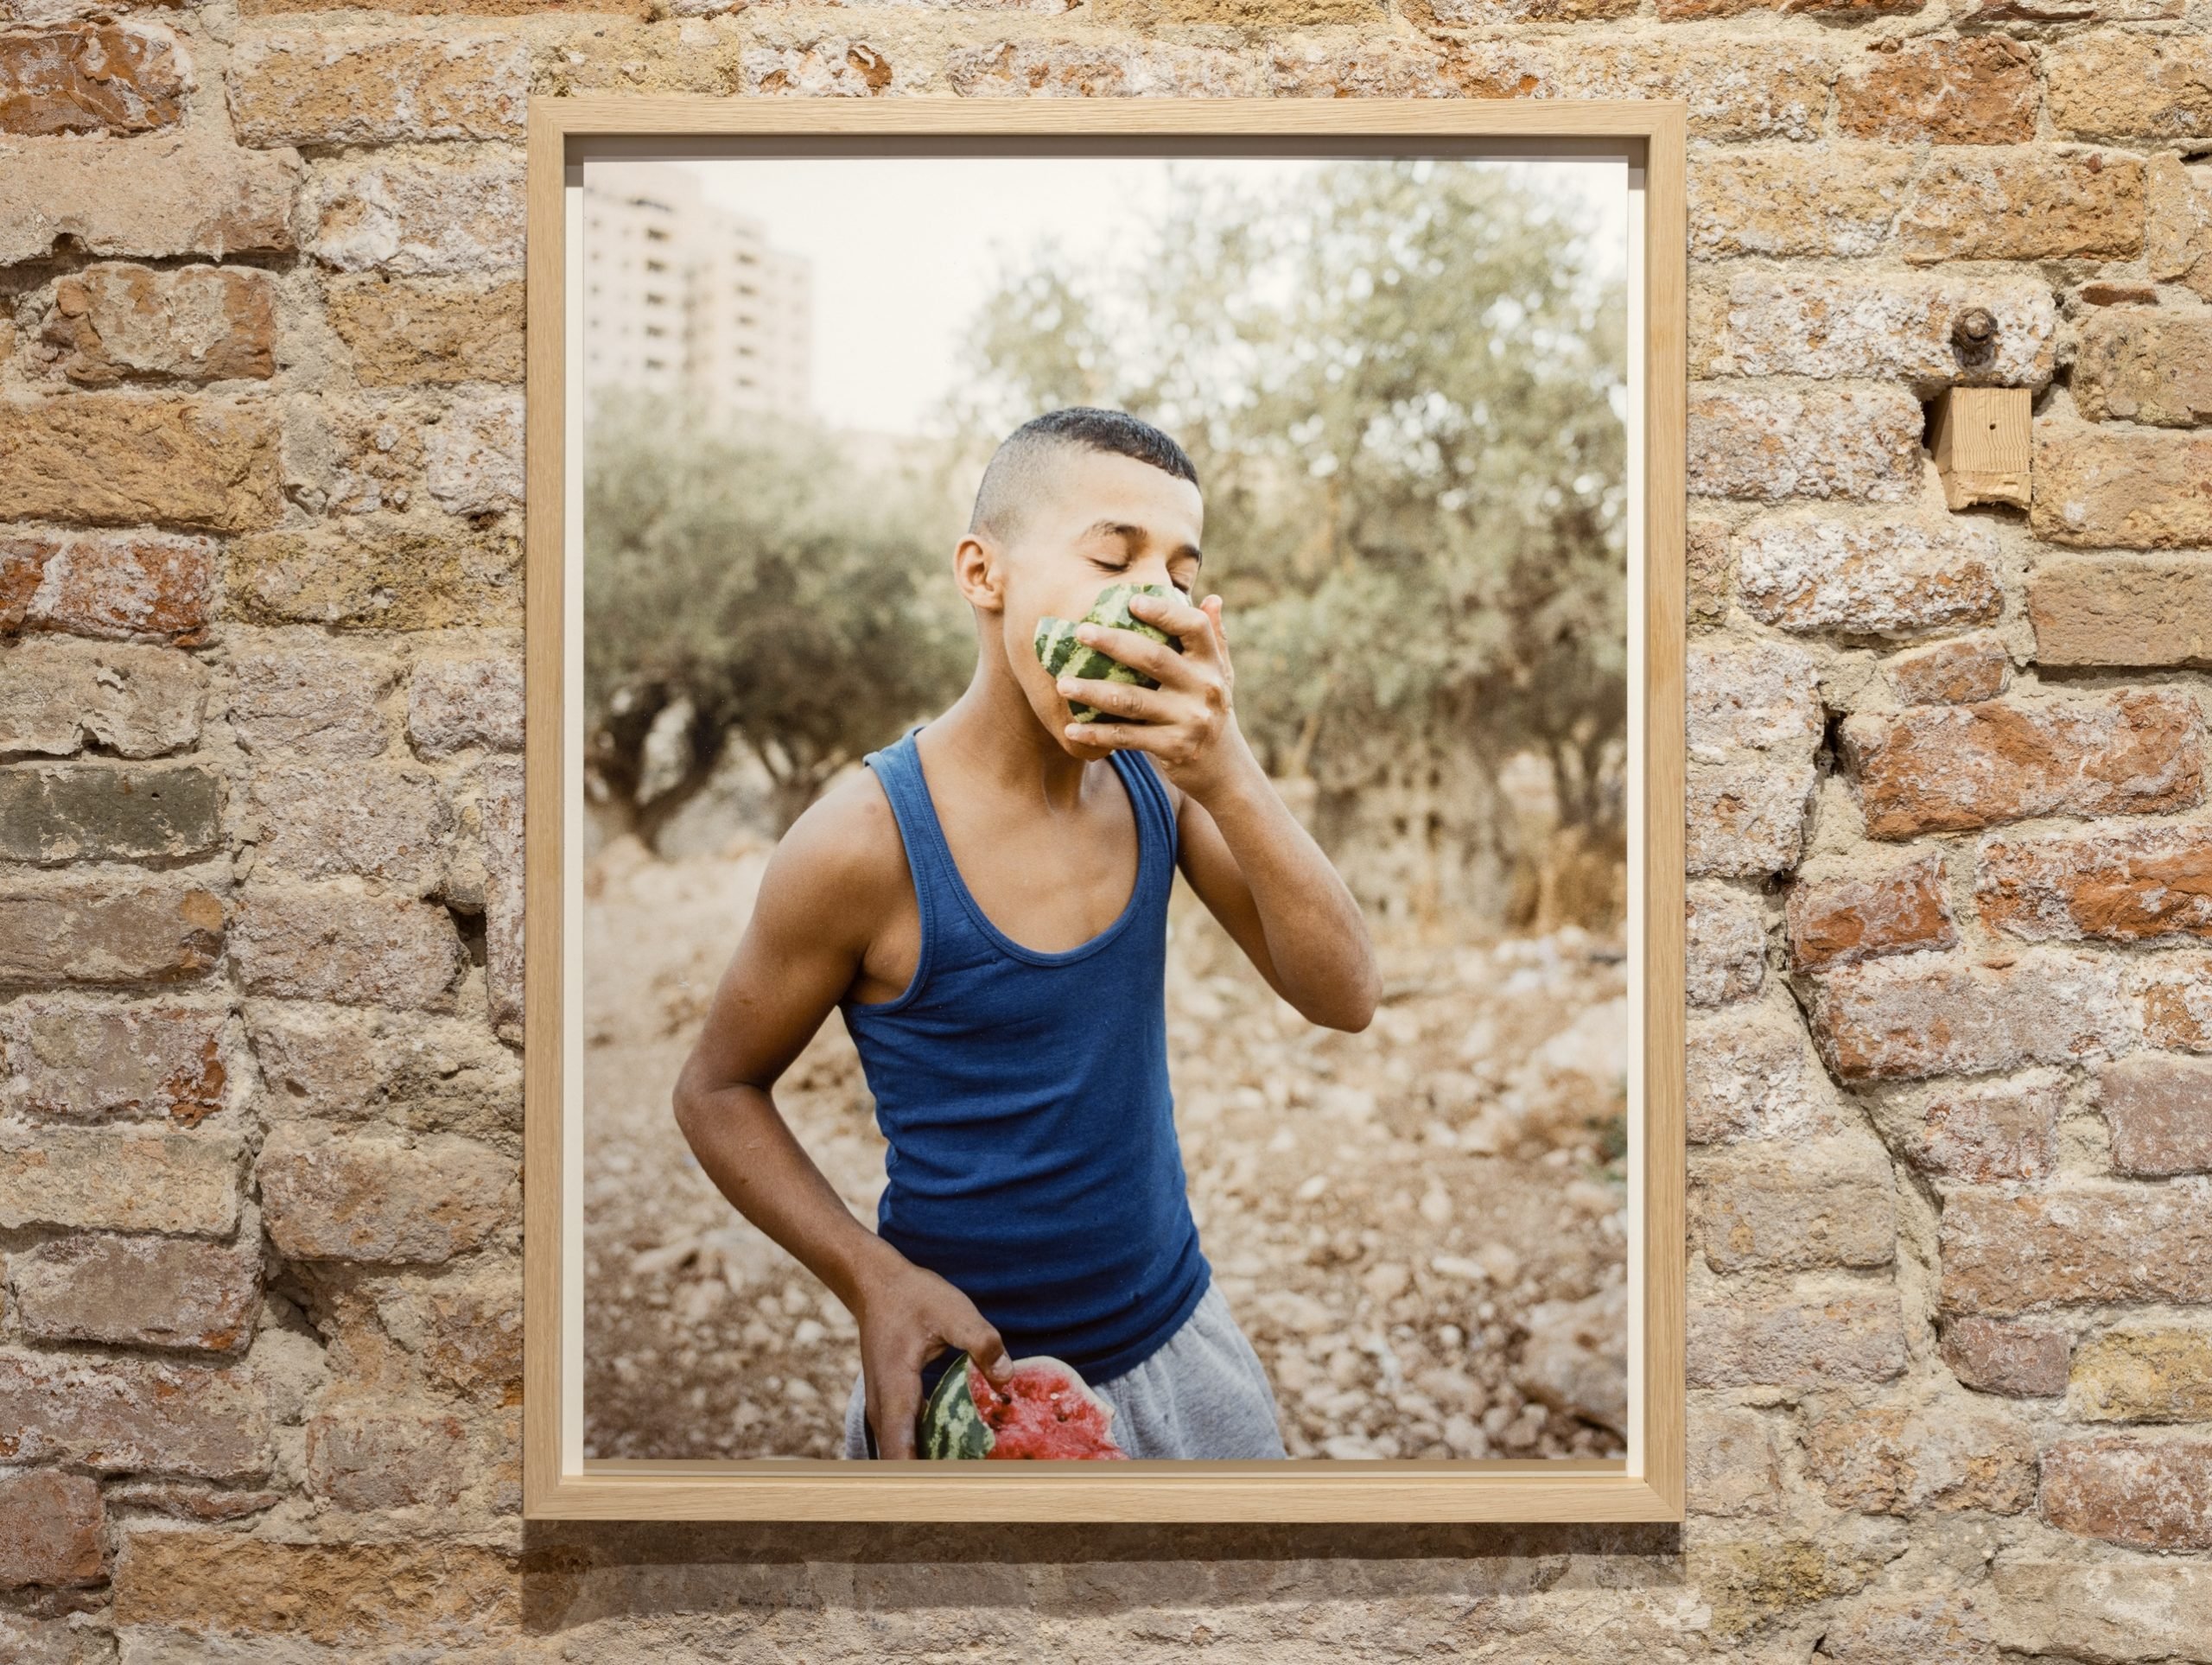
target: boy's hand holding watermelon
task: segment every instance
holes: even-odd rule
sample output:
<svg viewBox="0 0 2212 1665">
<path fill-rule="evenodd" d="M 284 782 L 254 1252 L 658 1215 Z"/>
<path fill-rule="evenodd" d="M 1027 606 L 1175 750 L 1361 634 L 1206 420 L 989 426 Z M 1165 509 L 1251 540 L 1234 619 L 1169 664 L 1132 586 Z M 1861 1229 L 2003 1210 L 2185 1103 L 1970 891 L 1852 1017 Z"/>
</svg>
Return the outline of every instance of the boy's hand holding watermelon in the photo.
<svg viewBox="0 0 2212 1665">
<path fill-rule="evenodd" d="M 921 1407 L 920 1373 L 924 1363 L 949 1347 L 963 1351 L 994 1385 L 1006 1385 L 1014 1375 L 997 1331 L 982 1317 L 970 1300 L 948 1281 L 886 1247 L 856 1286 L 849 1306 L 855 1312 L 859 1331 L 869 1424 L 876 1430 L 882 1458 L 915 1458 L 915 1432 Z"/>
</svg>

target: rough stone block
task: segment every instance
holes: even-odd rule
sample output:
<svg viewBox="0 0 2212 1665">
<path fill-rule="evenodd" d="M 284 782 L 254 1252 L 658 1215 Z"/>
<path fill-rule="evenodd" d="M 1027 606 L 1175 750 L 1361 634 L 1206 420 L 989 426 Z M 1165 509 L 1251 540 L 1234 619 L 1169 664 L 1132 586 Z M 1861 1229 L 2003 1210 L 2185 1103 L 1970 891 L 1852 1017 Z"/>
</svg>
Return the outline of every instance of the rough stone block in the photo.
<svg viewBox="0 0 2212 1665">
<path fill-rule="evenodd" d="M 1686 1077 L 1687 1134 L 1693 1144 L 1745 1139 L 1802 1141 L 1841 1131 L 1846 1124 L 1837 1111 L 1834 1096 L 1794 1020 L 1764 1007 L 1691 1019 Z"/>
<path fill-rule="evenodd" d="M 514 1131 L 520 1124 L 521 1084 L 518 1058 L 485 1033 L 480 1020 L 255 1001 L 246 1009 L 246 1026 L 270 1098 L 264 1112 L 346 1122 L 387 1119 L 414 1130 L 491 1134 Z"/>
<path fill-rule="evenodd" d="M 2186 166 L 2180 156 L 2170 154 L 2152 157 L 2146 164 L 2148 194 L 2145 263 L 2153 278 L 2180 283 L 2199 294 L 2212 298 L 2212 166 Z"/>
<path fill-rule="evenodd" d="M 1758 642 L 1748 644 L 1694 643 L 1688 652 L 1686 665 L 1688 740 L 1692 748 L 1808 751 L 1817 743 L 1824 727 L 1813 661 L 1802 651 L 1786 644 Z"/>
<path fill-rule="evenodd" d="M 130 264 L 111 263 L 92 265 L 57 281 L 44 335 L 62 352 L 59 367 L 70 380 L 89 387 L 106 387 L 128 381 L 201 383 L 232 379 L 265 379 L 275 373 L 276 285 L 270 274 L 251 269 L 195 266 L 165 271 Z"/>
<path fill-rule="evenodd" d="M 1977 633 L 1898 653 L 1882 664 L 1884 679 L 1904 704 L 1969 704 L 1996 698 L 2007 690 L 2011 680 L 2011 656 L 2002 639 L 1993 633 Z"/>
<path fill-rule="evenodd" d="M 29 766 L 0 772 L 0 859 L 47 864 L 95 860 L 138 861 L 201 856 L 213 849 L 220 838 L 220 778 L 200 765 L 103 766 L 85 765 Z"/>
<path fill-rule="evenodd" d="M 1969 1315 L 1952 1318 L 1943 1326 L 1942 1349 L 1943 1359 L 1963 1385 L 1980 1391 L 2015 1397 L 2050 1397 L 2066 1392 L 2069 1369 L 2069 1339 L 2063 1331 Z"/>
<path fill-rule="evenodd" d="M 200 644 L 213 608 L 217 543 L 209 538 L 141 531 L 119 533 L 34 533 L 0 537 L 0 633 L 46 630 L 109 639 L 156 639 L 183 645 Z"/>
<path fill-rule="evenodd" d="M 524 802 L 524 771 L 519 760 L 499 759 L 485 766 L 480 802 L 486 870 L 486 969 L 490 1020 L 505 1039 L 519 1040 L 523 1015 L 524 868 L 523 836 Z"/>
<path fill-rule="evenodd" d="M 1707 1265 L 1718 1272 L 1878 1267 L 1891 1261 L 1895 1236 L 1893 1183 L 1889 1161 L 1878 1143 L 1865 1134 L 1815 1141 L 1730 1146 L 1697 1156 L 1691 1166 L 1690 1215 Z"/>
<path fill-rule="evenodd" d="M 1688 393 L 1688 474 L 1692 495 L 1777 501 L 1795 498 L 1900 502 L 1916 494 L 1923 472 L 1924 416 L 1919 404 L 1902 388 L 1879 387 L 1845 390 L 1694 383 Z"/>
<path fill-rule="evenodd" d="M 1997 539 L 1986 528 L 1960 521 L 1935 524 L 1901 519 L 1821 519 L 1789 515 L 1756 520 L 1737 536 L 1734 547 L 1739 601 L 1760 621 L 1798 632 L 1825 631 L 1894 638 L 1997 618 L 2002 606 Z"/>
<path fill-rule="evenodd" d="M 424 482 L 431 496 L 449 513 L 464 516 L 495 513 L 520 505 L 523 495 L 523 405 L 519 393 L 500 392 L 458 401 L 425 436 Z"/>
<path fill-rule="evenodd" d="M 359 874 L 421 896 L 435 888 L 443 873 L 454 820 L 442 783 L 423 769 L 380 764 L 341 763 L 332 765 L 275 765 L 254 773 L 251 804 L 258 826 L 260 855 L 271 867 L 308 879 Z"/>
<path fill-rule="evenodd" d="M 2078 137 L 2163 141 L 2201 139 L 2212 131 L 2212 44 L 2199 37 L 2107 30 L 2060 41 L 2045 50 L 2050 122 L 2056 131 Z"/>
<path fill-rule="evenodd" d="M 1847 144 L 1807 146 L 1791 144 L 1751 149 L 1731 148 L 1701 150 L 1688 172 L 1688 202 L 1691 253 L 1697 257 L 1823 256 L 1848 258 L 1872 255 L 1885 245 L 1904 200 L 1913 166 L 1912 153 L 1904 147 Z"/>
<path fill-rule="evenodd" d="M 149 398 L 111 393 L 68 393 L 0 405 L 0 518 L 124 525 L 149 524 L 218 532 L 247 531 L 274 524 L 281 509 L 277 428 L 269 415 L 257 406 L 182 397 Z"/>
<path fill-rule="evenodd" d="M 23 1333 L 32 1339 L 103 1343 L 244 1353 L 251 1341 L 261 1291 L 258 1241 L 233 1246 L 168 1237 L 102 1235 L 48 1239 L 13 1255 L 8 1270 Z"/>
<path fill-rule="evenodd" d="M 207 679 L 205 669 L 187 653 L 156 646 L 32 640 L 0 650 L 0 751 L 17 755 L 70 756 L 90 741 L 124 759 L 147 759 L 188 749 L 200 738 Z"/>
<path fill-rule="evenodd" d="M 1891 840 L 1971 829 L 2034 817 L 2162 813 L 2189 807 L 2202 801 L 2204 720 L 2195 696 L 2178 690 L 2155 690 L 2024 704 L 1993 701 L 1969 706 L 1910 708 L 1895 715 L 1857 712 L 1841 724 L 1841 756 L 1853 778 L 1870 837 Z"/>
<path fill-rule="evenodd" d="M 0 896 L 0 982 L 65 983 L 95 986 L 172 982 L 200 976 L 214 965 L 225 930 L 224 904 L 215 893 L 188 879 L 165 875 L 124 884 L 104 879 L 49 878 L 14 880 Z"/>
<path fill-rule="evenodd" d="M 1977 905 L 1983 925 L 2026 940 L 2081 939 L 2137 943 L 2212 937 L 2212 827 L 2120 827 L 2076 836 L 1984 838 L 1978 851 Z"/>
<path fill-rule="evenodd" d="M 185 1476 L 219 1480 L 258 1478 L 270 1463 L 270 1418 L 264 1388 L 250 1370 L 76 1354 L 38 1355 L 0 1352 L 0 1460 L 24 1463 L 62 1462 L 104 1473 Z"/>
<path fill-rule="evenodd" d="M 242 150 L 218 131 L 188 129 L 135 139 L 54 138 L 0 142 L 0 265 L 44 258 L 67 237 L 88 254 L 147 258 L 289 252 L 294 248 L 290 203 L 302 171 L 295 156 Z"/>
<path fill-rule="evenodd" d="M 382 702 L 398 681 L 398 668 L 386 658 L 331 650 L 282 648 L 238 656 L 232 669 L 230 716 L 239 743 L 248 753 L 354 759 L 374 758 L 388 749 L 393 724 Z"/>
<path fill-rule="evenodd" d="M 85 1120 L 166 1118 L 189 1128 L 222 1107 L 227 1078 L 224 1053 L 225 1009 L 163 1003 L 118 1007 L 91 1005 L 79 998 L 30 995 L 0 1009 L 0 1043 L 20 1092 L 19 1106 L 34 1116 Z"/>
<path fill-rule="evenodd" d="M 467 1140 L 441 1135 L 410 1145 L 358 1134 L 326 1138 L 288 1124 L 275 1130 L 264 1145 L 257 1168 L 269 1236 L 282 1253 L 294 1259 L 434 1264 L 482 1247 L 509 1224 L 518 1194 L 516 1166 L 509 1158 Z"/>
<path fill-rule="evenodd" d="M 2054 365 L 2057 312 L 2049 284 L 2035 279 L 1988 276 L 1808 274 L 1739 273 L 1729 281 L 1726 340 L 1731 368 L 1735 375 L 1898 380 L 1912 386 L 1917 397 L 1927 399 L 1955 383 L 2040 386 L 2050 380 Z M 1975 307 L 1989 310 L 1998 323 L 1992 361 L 1967 372 L 1958 359 L 1950 334 L 1957 317 Z"/>
<path fill-rule="evenodd" d="M 1738 1295 L 1726 1301 L 1693 1304 L 1686 1338 L 1688 1382 L 1692 1387 L 1770 1386 L 1802 1390 L 1837 1385 L 1872 1383 L 1895 1379 L 1906 1367 L 1906 1349 L 1896 1292 L 1844 1287 Z"/>
<path fill-rule="evenodd" d="M 1946 1089 L 1915 1105 L 1900 1103 L 1888 1107 L 1882 1119 L 1900 1153 L 1921 1170 L 1974 1184 L 2042 1179 L 2056 1170 L 2058 1160 L 2056 1123 L 2063 1106 L 2064 1084 L 2054 1075 L 2033 1073 L 2003 1081 Z"/>
<path fill-rule="evenodd" d="M 1726 1516 L 1772 1516 L 1778 1513 L 1785 1490 L 1781 1457 L 1782 1439 L 1771 1417 L 1748 1408 L 1692 1406 L 1687 1417 L 1687 1506 L 1691 1514 Z"/>
<path fill-rule="evenodd" d="M 2212 435 L 2120 430 L 2052 417 L 2034 423 L 2030 529 L 2037 538 L 2066 545 L 2154 550 L 2212 546 L 2212 495 L 2203 493 L 2201 483 L 2212 474 Z"/>
<path fill-rule="evenodd" d="M 2158 426 L 2186 427 L 2212 423 L 2212 319 L 2198 316 L 2163 316 L 2145 309 L 2120 307 L 2091 314 L 2082 321 L 2075 367 L 2069 383 L 2081 413 L 2094 420 L 2119 420 Z"/>
<path fill-rule="evenodd" d="M 1825 1623 L 1820 1653 L 1842 1665 L 1993 1665 L 1998 1655 L 1989 1641 L 1988 1624 L 1971 1596 L 1939 1589 L 1922 1589 L 1910 1592 L 1873 1593 L 1851 1610 Z"/>
<path fill-rule="evenodd" d="M 0 1476 L 0 1588 L 63 1587 L 99 1583 L 105 1577 L 105 1516 L 99 1484 L 87 1477 L 41 1469 Z M 0 1631 L 0 1646 L 6 1646 L 7 1634 Z"/>
<path fill-rule="evenodd" d="M 2056 666 L 2204 665 L 2212 663 L 2212 568 L 2194 556 L 2129 556 L 2108 554 L 2053 556 L 2040 561 L 2029 575 L 2027 601 L 2040 664 Z"/>
<path fill-rule="evenodd" d="M 452 918 L 443 908 L 402 896 L 375 895 L 327 887 L 255 887 L 241 898 L 232 924 L 230 950 L 241 984 L 251 994 L 355 1004 L 437 1009 L 448 1008 L 465 959 Z"/>
<path fill-rule="evenodd" d="M 227 550 L 226 607 L 232 616 L 251 624 L 315 623 L 340 630 L 420 630 L 456 626 L 519 625 L 522 607 L 520 543 L 512 533 L 478 533 L 457 524 L 449 531 L 427 531 L 415 527 L 373 524 L 344 534 L 311 531 L 265 533 L 232 541 Z"/>
<path fill-rule="evenodd" d="M 1738 141 L 1780 138 L 1802 142 L 1817 139 L 1827 114 L 1828 90 L 1837 73 L 1834 60 L 1824 46 L 1776 38 L 1754 60 L 1727 42 L 1601 36 L 1576 42 L 1558 55 L 1549 78 L 1560 97 L 1605 99 L 1680 99 L 1687 105 L 1687 130 L 1693 139 Z M 1489 43 L 1491 51 L 1525 52 L 1518 42 Z"/>
<path fill-rule="evenodd" d="M 1719 764 L 1691 763 L 1687 772 L 1686 861 L 1693 876 L 1752 877 L 1783 872 L 1795 867 L 1802 851 L 1805 819 L 1817 779 L 1812 760 L 1754 758 Z"/>
<path fill-rule="evenodd" d="M 470 34 L 354 35 L 318 31 L 249 35 L 231 53 L 228 79 L 233 124 L 241 143 L 260 146 L 393 143 L 410 141 L 519 138 L 530 78 L 529 46 L 520 37 Z"/>
<path fill-rule="evenodd" d="M 2040 1512 L 2044 1522 L 2064 1531 L 2137 1548 L 2165 1551 L 2196 1551 L 2212 1548 L 2212 1440 L 2154 1439 L 2115 1433 L 2058 1441 L 2043 1453 Z"/>
<path fill-rule="evenodd" d="M 458 1541 L 320 1544 L 265 1540 L 232 1532 L 154 1530 L 129 1533 L 115 1567 L 115 1620 L 124 1627 L 156 1627 L 194 1636 L 296 1637 L 329 1647 L 388 1649 L 411 1642 L 450 1649 L 477 1640 L 505 1643 L 521 1626 L 522 1575 L 514 1557 L 493 1548 Z"/>
<path fill-rule="evenodd" d="M 2130 1046 L 2133 1028 L 2119 987 L 2123 969 L 2107 956 L 2053 950 L 2024 950 L 1998 963 L 1980 963 L 1953 953 L 1913 953 L 1844 966 L 1808 978 L 1813 1036 L 1830 1069 L 1847 1081 L 1979 1074 L 2107 1056 Z"/>
<path fill-rule="evenodd" d="M 343 271 L 381 270 L 403 276 L 461 273 L 517 266 L 522 257 L 524 213 L 521 163 L 506 155 L 470 156 L 454 160 L 371 154 L 317 164 L 302 197 L 305 223 L 313 228 L 306 251 L 324 265 Z"/>
<path fill-rule="evenodd" d="M 238 1181 L 245 1148 L 234 1136 L 150 1129 L 47 1127 L 0 1130 L 0 1227 L 12 1229 L 28 1225 L 228 1236 L 238 1217 Z"/>
<path fill-rule="evenodd" d="M 2182 1188 L 2078 1183 L 2039 1192 L 2018 1193 L 1999 1189 L 1964 1188 L 1945 1198 L 1939 1239 L 1942 1306 L 1952 1312 L 2010 1316 L 2055 1305 L 2137 1301 L 2202 1303 L 2212 1300 L 2212 1219 L 2201 1198 Z"/>
<path fill-rule="evenodd" d="M 2098 1102 L 2109 1130 L 2112 1167 L 2115 1172 L 2142 1177 L 2159 1177 L 2212 1171 L 2212 1059 L 2142 1053 L 2101 1066 L 2097 1078 Z"/>
<path fill-rule="evenodd" d="M 1933 154 L 1897 225 L 1897 246 L 1905 261 L 1917 264 L 1967 259 L 2130 258 L 2144 250 L 2146 198 L 2142 162 L 2136 158 L 2092 150 L 2024 145 L 1940 149 Z"/>
<path fill-rule="evenodd" d="M 1752 997 L 1764 987 L 1765 971 L 1765 925 L 1759 906 L 1752 898 L 1719 885 L 1692 885 L 1686 897 L 1686 968 L 1688 998 L 1692 1007 L 1714 1007 Z"/>
<path fill-rule="evenodd" d="M 523 668 L 518 657 L 511 655 L 455 660 L 427 660 L 416 664 L 410 676 L 407 728 L 416 754 L 427 759 L 441 759 L 470 748 L 514 752 L 523 746 L 524 697 Z"/>
<path fill-rule="evenodd" d="M 2194 1422 L 2212 1420 L 2212 1334 L 2200 1329 L 2131 1328 L 2109 1331 L 2085 1340 L 2075 1353 L 2068 1384 L 2068 1415 L 2078 1421 Z"/>
<path fill-rule="evenodd" d="M 445 1276 L 435 1281 L 396 1280 L 379 1297 L 379 1319 L 394 1341 L 416 1356 L 426 1376 L 437 1385 L 475 1400 L 511 1406 L 521 1401 L 523 1363 L 519 1268 L 512 1268 L 461 1281 Z"/>
<path fill-rule="evenodd" d="M 2212 1634 L 2212 1566 L 2168 1558 L 2093 1561 L 2076 1557 L 2035 1560 L 2007 1554 L 1996 1557 L 1989 1567 L 1989 1599 L 1984 1604 L 1993 1640 L 2012 1654 L 2088 1660 L 2184 1660 L 2204 1652 L 2203 1637 Z"/>
<path fill-rule="evenodd" d="M 355 377 L 364 386 L 396 386 L 418 383 L 519 382 L 523 378 L 523 290 L 520 282 L 481 283 L 448 279 L 391 279 L 365 276 L 333 279 L 327 300 L 331 323 L 352 350 Z"/>
<path fill-rule="evenodd" d="M 1688 611 L 1692 627 L 1715 626 L 1726 620 L 1734 587 L 1733 564 L 1726 523 L 1693 516 L 1687 528 L 1686 574 Z"/>
<path fill-rule="evenodd" d="M 1957 939 L 1946 893 L 1946 863 L 1940 852 L 1930 852 L 1916 860 L 1867 877 L 1799 882 L 1789 891 L 1787 911 L 1792 967 L 1798 971 L 1814 970 L 1890 954 L 1955 946 Z"/>
<path fill-rule="evenodd" d="M 1941 1512 L 1974 1509 L 2003 1516 L 2026 1508 L 2035 1491 L 2037 1450 L 2028 1431 L 2004 1412 L 1967 1402 L 1944 1401 L 1924 1404 L 1880 1404 L 1852 1408 L 1821 1419 L 1808 1431 L 1806 1446 L 1808 1468 L 1821 1483 L 1832 1506 L 1872 1513 L 1912 1516 L 1929 1509 Z"/>
<path fill-rule="evenodd" d="M 2151 1046 L 2198 1052 L 2212 1052 L 2212 956 L 2167 953 L 2133 964 L 2128 976 L 2128 990 L 2137 1010 L 2145 1040 Z"/>
<path fill-rule="evenodd" d="M 168 29 L 100 21 L 0 33 L 0 133 L 29 136 L 139 134 L 172 126 L 182 118 L 187 93 L 194 86 L 190 62 Z"/>
<path fill-rule="evenodd" d="M 309 1419 L 306 1432 L 306 1466 L 308 1488 L 315 1495 L 338 1508 L 359 1511 L 398 1509 L 420 1505 L 448 1507 L 458 1499 L 468 1478 L 467 1436 L 458 1417 L 429 1408 L 351 1401 Z"/>
<path fill-rule="evenodd" d="M 1882 36 L 1868 43 L 1868 56 L 1836 82 L 1838 131 L 1859 139 L 1942 144 L 2013 144 L 2034 138 L 2039 93 L 2034 49 L 2002 34 L 1953 39 Z"/>
</svg>

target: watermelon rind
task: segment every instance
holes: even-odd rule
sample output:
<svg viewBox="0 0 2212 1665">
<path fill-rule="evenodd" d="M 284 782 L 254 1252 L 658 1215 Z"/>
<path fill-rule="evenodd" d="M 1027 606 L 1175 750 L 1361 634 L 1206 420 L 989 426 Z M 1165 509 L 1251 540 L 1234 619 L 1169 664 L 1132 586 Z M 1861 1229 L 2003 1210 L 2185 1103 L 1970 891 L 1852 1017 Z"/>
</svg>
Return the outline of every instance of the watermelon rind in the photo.
<svg viewBox="0 0 2212 1665">
<path fill-rule="evenodd" d="M 922 1413 L 919 1444 L 921 1457 L 931 1459 L 981 1459 L 988 1457 L 995 1439 L 975 1405 L 969 1386 L 969 1355 L 957 1351 L 927 1401 Z"/>
<path fill-rule="evenodd" d="M 1181 639 L 1129 613 L 1129 599 L 1141 594 L 1175 599 L 1179 593 L 1168 585 L 1112 584 L 1102 590 L 1082 620 L 1073 621 L 1049 615 L 1039 620 L 1033 640 L 1033 650 L 1048 673 L 1056 679 L 1064 674 L 1086 680 L 1103 680 L 1147 688 L 1158 688 L 1158 680 L 1075 639 L 1076 623 L 1084 622 L 1132 631 L 1183 652 Z M 1123 722 L 1130 720 L 1099 711 L 1084 702 L 1070 701 L 1071 716 L 1078 722 Z"/>
</svg>

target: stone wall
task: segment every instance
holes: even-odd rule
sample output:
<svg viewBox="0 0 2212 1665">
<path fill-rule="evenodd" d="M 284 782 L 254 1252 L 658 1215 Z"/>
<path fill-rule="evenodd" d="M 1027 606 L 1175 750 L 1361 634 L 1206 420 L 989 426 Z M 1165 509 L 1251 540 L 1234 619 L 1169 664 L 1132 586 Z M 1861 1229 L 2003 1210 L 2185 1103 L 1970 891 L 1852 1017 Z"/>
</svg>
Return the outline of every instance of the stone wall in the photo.
<svg viewBox="0 0 2212 1665">
<path fill-rule="evenodd" d="M 2203 0 L 895 0 L 870 4 L 286 0 L 0 0 L 0 1655 L 36 1661 L 1015 1657 L 2212 1660 L 2212 830 L 2203 780 L 2212 581 L 2212 11 Z M 1681 1528 L 1440 1530 L 524 1528 L 517 1515 L 521 131 L 526 94 L 592 90 L 788 95 L 1681 96 L 1691 108 L 1691 1519 Z M 1924 444 L 1923 402 L 1956 374 L 1948 325 L 1972 305 L 1999 320 L 1994 379 L 2036 388 L 2032 507 L 1947 513 Z"/>
</svg>

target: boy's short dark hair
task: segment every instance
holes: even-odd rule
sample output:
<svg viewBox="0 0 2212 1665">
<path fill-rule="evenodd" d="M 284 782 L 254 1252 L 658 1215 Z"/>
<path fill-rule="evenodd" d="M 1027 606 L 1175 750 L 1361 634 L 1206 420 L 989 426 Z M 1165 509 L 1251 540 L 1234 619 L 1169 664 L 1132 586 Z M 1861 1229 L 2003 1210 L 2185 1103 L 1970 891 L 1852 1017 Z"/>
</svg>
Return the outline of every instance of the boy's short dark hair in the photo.
<svg viewBox="0 0 2212 1665">
<path fill-rule="evenodd" d="M 997 447 L 979 486 L 969 529 L 1006 536 L 1024 498 L 1035 486 L 1041 461 L 1055 449 L 1066 448 L 1114 454 L 1132 458 L 1198 486 L 1198 473 L 1187 454 L 1173 437 L 1154 426 L 1123 411 L 1077 405 L 1047 412 L 1023 423 Z"/>
</svg>

